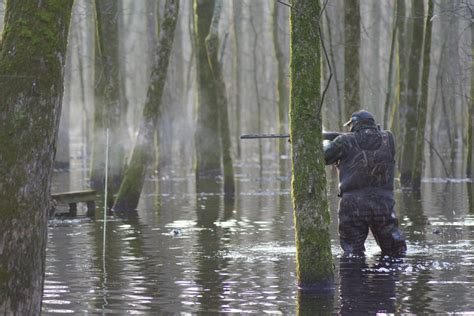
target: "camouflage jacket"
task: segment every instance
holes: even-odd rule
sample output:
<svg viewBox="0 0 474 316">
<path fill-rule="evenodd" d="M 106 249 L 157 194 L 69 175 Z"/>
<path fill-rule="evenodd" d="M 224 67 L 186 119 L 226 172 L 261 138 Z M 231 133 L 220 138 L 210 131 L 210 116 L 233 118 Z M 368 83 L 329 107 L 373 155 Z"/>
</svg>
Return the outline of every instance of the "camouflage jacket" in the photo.
<svg viewBox="0 0 474 316">
<path fill-rule="evenodd" d="M 325 157 L 326 165 L 335 164 L 339 170 L 340 193 L 368 189 L 380 189 L 389 191 L 393 191 L 394 166 L 395 146 L 393 137 L 391 133 L 387 131 L 381 131 L 374 125 L 362 125 L 354 128 L 352 132 L 339 136 L 324 147 Z"/>
</svg>

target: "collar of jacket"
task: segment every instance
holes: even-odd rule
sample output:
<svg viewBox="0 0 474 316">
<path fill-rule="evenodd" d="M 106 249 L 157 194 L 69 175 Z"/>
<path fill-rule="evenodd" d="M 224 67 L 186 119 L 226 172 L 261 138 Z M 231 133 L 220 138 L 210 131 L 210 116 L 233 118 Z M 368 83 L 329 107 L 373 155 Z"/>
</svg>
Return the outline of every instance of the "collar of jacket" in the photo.
<svg viewBox="0 0 474 316">
<path fill-rule="evenodd" d="M 357 124 L 353 127 L 352 127 L 350 131 L 352 132 L 356 132 L 363 129 L 378 129 L 377 125 L 373 124 Z"/>
</svg>

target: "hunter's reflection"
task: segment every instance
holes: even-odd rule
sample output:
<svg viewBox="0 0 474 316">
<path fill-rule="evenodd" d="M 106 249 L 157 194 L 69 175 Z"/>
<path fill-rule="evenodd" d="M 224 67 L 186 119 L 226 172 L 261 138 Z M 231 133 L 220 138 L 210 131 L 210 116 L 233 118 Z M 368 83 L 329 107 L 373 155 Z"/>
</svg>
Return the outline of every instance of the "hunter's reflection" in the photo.
<svg viewBox="0 0 474 316">
<path fill-rule="evenodd" d="M 396 283 L 398 280 L 398 271 L 397 267 L 399 263 L 387 260 L 380 260 L 376 263 L 369 266 L 366 262 L 365 258 L 353 258 L 343 257 L 340 260 L 340 301 L 342 315 L 353 315 L 359 312 L 367 314 L 388 313 L 392 313 L 396 312 Z"/>
</svg>

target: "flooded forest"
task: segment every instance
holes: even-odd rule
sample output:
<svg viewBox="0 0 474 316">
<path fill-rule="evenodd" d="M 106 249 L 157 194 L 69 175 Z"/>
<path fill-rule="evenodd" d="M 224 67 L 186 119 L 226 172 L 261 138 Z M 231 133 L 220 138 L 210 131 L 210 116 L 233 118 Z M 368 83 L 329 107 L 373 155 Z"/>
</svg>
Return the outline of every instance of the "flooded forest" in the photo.
<svg viewBox="0 0 474 316">
<path fill-rule="evenodd" d="M 474 0 L 61 0 L 0 0 L 0 259 L 0 314 L 242 314 L 313 315 L 474 313 L 474 159 L 473 155 L 474 93 Z M 338 169 L 333 165 L 324 167 L 323 132 L 350 132 L 344 124 L 358 109 L 372 112 L 379 130 L 391 130 L 395 140 L 395 210 L 408 247 L 405 257 L 387 261 L 371 232 L 365 243 L 365 258 L 348 261 L 340 247 L 338 213 L 340 203 Z M 326 273 L 330 290 L 304 290 L 310 274 Z M 307 252 L 307 241 L 315 239 L 316 250 Z"/>
</svg>

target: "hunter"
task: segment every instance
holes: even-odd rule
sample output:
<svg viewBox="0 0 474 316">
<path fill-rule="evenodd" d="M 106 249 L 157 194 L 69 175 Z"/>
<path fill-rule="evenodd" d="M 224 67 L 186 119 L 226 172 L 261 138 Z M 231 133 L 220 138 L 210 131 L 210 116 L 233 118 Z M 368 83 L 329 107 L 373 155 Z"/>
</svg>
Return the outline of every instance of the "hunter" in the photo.
<svg viewBox="0 0 474 316">
<path fill-rule="evenodd" d="M 369 111 L 362 110 L 353 113 L 349 121 L 343 125 L 350 127 L 350 132 L 339 136 L 324 146 L 325 159 L 326 165 L 335 164 L 338 169 L 339 179 L 339 194 L 341 198 L 339 208 L 339 226 L 340 244 L 346 256 L 364 256 L 365 249 L 364 244 L 370 229 L 382 252 L 382 256 L 399 257 L 404 255 L 407 249 L 405 239 L 399 228 L 398 220 L 394 208 L 395 203 L 393 193 L 394 186 L 395 150 L 394 136 L 388 131 L 383 131 L 376 123 L 373 115 Z"/>
</svg>

